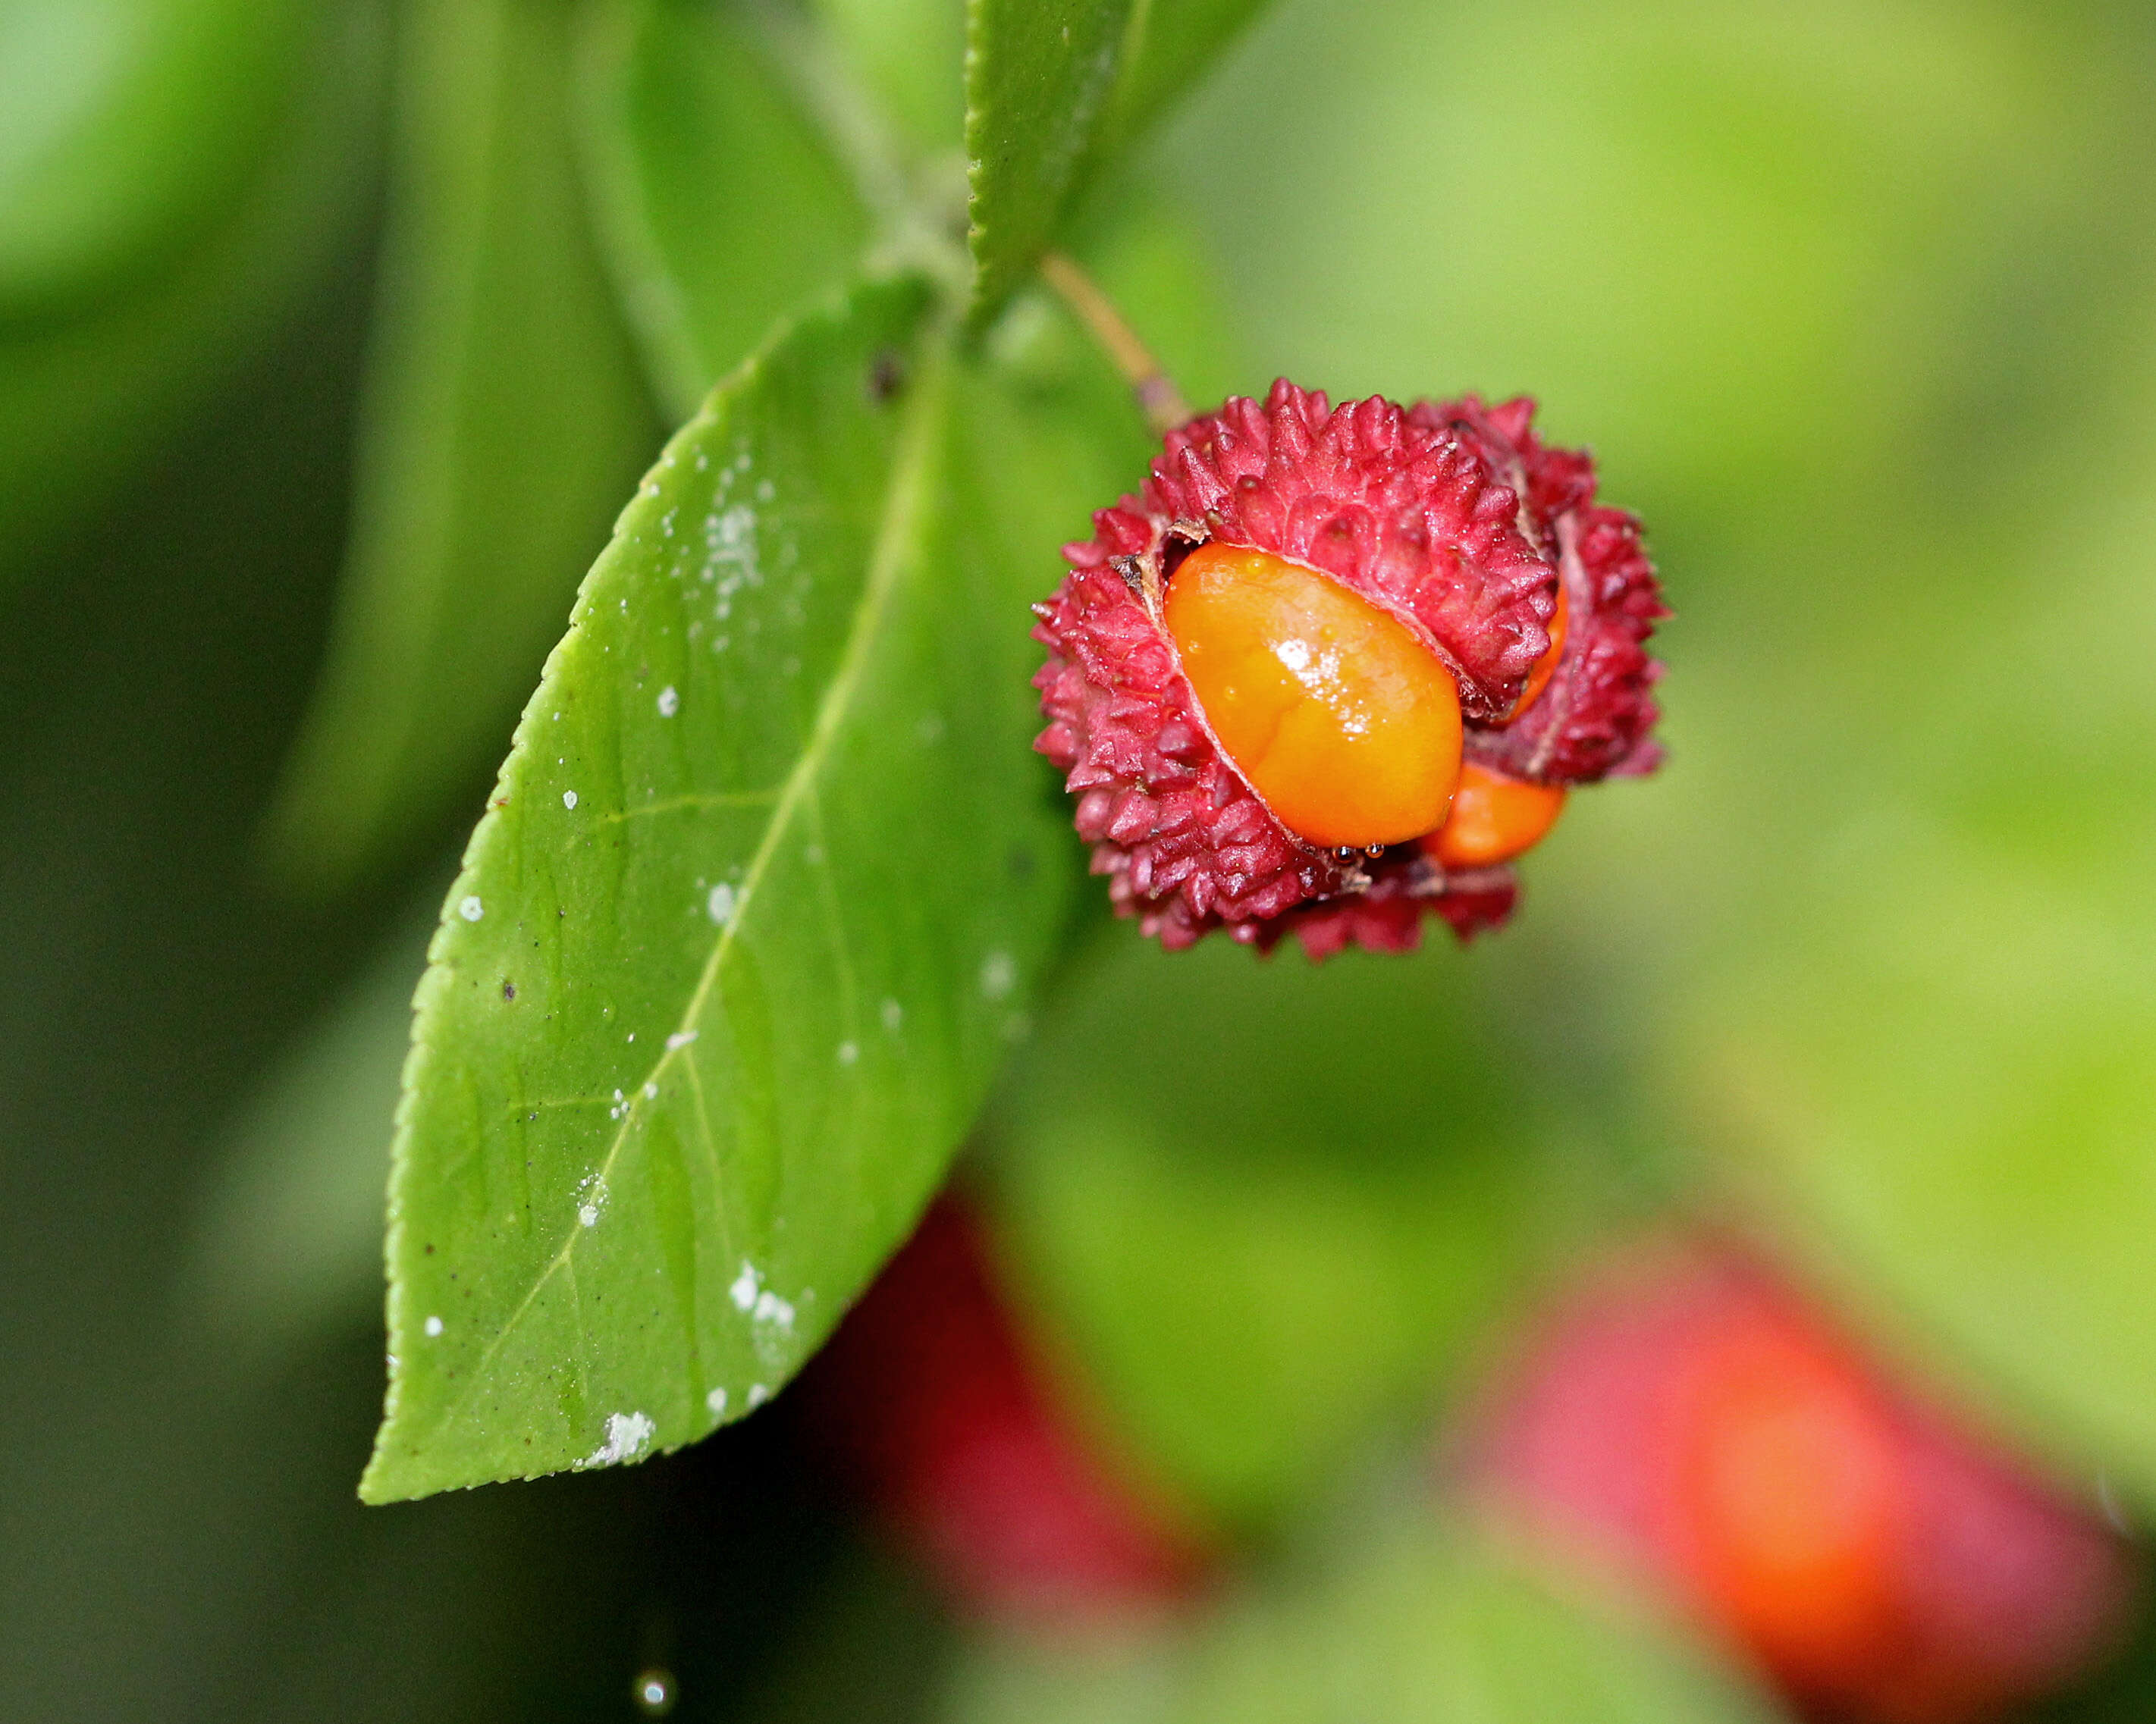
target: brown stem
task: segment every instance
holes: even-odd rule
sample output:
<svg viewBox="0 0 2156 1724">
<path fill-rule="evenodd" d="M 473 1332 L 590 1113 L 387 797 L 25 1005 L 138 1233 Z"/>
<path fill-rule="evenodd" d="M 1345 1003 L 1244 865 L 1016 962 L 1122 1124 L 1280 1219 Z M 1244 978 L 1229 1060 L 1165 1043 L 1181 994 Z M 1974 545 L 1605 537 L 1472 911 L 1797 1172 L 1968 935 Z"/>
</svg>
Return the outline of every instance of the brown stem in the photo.
<svg viewBox="0 0 2156 1724">
<path fill-rule="evenodd" d="M 1042 257 L 1040 266 L 1043 276 L 1088 328 L 1128 382 L 1138 405 L 1154 432 L 1163 434 L 1189 419 L 1189 412 L 1175 385 L 1105 295 L 1078 264 L 1064 254 L 1050 251 Z"/>
</svg>

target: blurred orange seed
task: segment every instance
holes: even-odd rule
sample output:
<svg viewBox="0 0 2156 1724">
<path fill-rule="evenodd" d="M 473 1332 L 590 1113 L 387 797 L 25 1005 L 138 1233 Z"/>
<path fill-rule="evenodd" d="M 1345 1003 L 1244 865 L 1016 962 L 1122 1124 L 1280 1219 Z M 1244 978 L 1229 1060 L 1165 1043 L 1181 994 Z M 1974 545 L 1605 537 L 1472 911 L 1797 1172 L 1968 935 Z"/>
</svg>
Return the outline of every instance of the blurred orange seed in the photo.
<svg viewBox="0 0 2156 1724">
<path fill-rule="evenodd" d="M 1421 840 L 1424 852 L 1446 868 L 1466 869 L 1493 865 L 1521 855 L 1546 835 L 1562 812 L 1568 794 L 1563 787 L 1537 784 L 1509 777 L 1469 762 L 1462 767 L 1449 815 L 1442 827 Z"/>
<path fill-rule="evenodd" d="M 1285 827 L 1314 844 L 1362 847 L 1409 841 L 1444 822 L 1460 764 L 1461 723 L 1456 685 L 1446 667 L 1407 625 L 1325 576 L 1268 552 L 1214 541 L 1194 550 L 1169 579 L 1163 617 L 1207 724 L 1226 753 Z"/>
<path fill-rule="evenodd" d="M 1785 1678 L 1804 1686 L 1848 1684 L 1891 1653 L 1898 1505 L 1907 1494 L 1889 1430 L 1855 1371 L 1787 1325 L 1753 1321 L 1696 1361 L 1678 1474 L 1684 1538 L 1720 1617 L 1748 1647 Z"/>
</svg>

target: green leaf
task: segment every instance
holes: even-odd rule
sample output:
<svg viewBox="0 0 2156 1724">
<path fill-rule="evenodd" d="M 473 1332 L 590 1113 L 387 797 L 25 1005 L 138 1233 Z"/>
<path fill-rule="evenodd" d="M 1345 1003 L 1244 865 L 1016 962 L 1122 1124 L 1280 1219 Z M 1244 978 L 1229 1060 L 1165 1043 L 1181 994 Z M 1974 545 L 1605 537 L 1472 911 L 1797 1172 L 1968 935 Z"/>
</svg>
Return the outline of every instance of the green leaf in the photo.
<svg viewBox="0 0 2156 1724">
<path fill-rule="evenodd" d="M 839 285 L 854 273 L 870 228 L 846 168 L 811 125 L 772 60 L 773 39 L 732 8 L 682 0 L 606 0 L 594 8 L 583 53 L 583 136 L 594 203 L 614 278 L 660 394 L 677 418 L 688 417 L 715 382 L 757 344 L 783 315 Z"/>
<path fill-rule="evenodd" d="M 905 142 L 917 151 L 955 154 L 962 146 L 964 110 L 963 68 L 967 23 L 967 0 L 812 0 L 811 9 L 848 75 L 866 91 Z"/>
<path fill-rule="evenodd" d="M 982 322 L 1000 308 L 1052 244 L 1091 176 L 1158 115 L 1256 10 L 1255 0 L 1071 0 L 1048 6 L 1034 0 L 971 0 L 968 31 L 966 146 L 970 184 L 970 242 L 976 268 L 973 317 Z"/>
<path fill-rule="evenodd" d="M 1193 85 L 1258 13 L 1266 0 L 1137 0 L 1106 134 L 1114 149 L 1125 149 Z"/>
<path fill-rule="evenodd" d="M 991 1644 L 959 1673 L 946 1717 L 958 1724 L 1328 1724 L 1348 1719 L 1412 1724 L 1766 1724 L 1775 1711 L 1705 1655 L 1643 1621 L 1578 1603 L 1437 1530 L 1438 1507 L 1419 1499 L 1400 1506 L 1398 1526 L 1333 1559 L 1328 1569 L 1235 1601 L 1196 1633 L 1085 1647 Z"/>
<path fill-rule="evenodd" d="M 1320 1486 L 1382 1424 L 1420 1419 L 1479 1323 L 1548 1244 L 1560 1196 L 1545 1157 L 1534 1153 L 1528 1085 L 1488 1034 L 1468 958 L 1448 944 L 1411 960 L 1352 954 L 1315 967 L 1295 955 L 1265 961 L 1224 942 L 1171 957 L 1118 927 L 1116 959 L 1077 989 L 1005 1088 L 990 1139 L 1001 1219 L 1028 1301 L 1081 1371 L 1086 1394 L 1118 1437 L 1215 1512 L 1237 1523 L 1276 1519 Z"/>
<path fill-rule="evenodd" d="M 492 758 L 616 507 L 657 438 L 636 366 L 587 232 L 569 136 L 571 7 L 563 0 L 418 0 L 403 24 L 392 189 L 375 340 L 362 402 L 354 526 L 329 659 L 269 834 L 274 856 L 287 877 L 319 891 L 337 889 L 426 831 Z"/>
<path fill-rule="evenodd" d="M 0 11 L 0 321 L 74 312 L 86 296 L 104 295 L 141 278 L 241 193 L 280 123 L 308 42 L 310 11 L 295 0 L 15 0 Z"/>
<path fill-rule="evenodd" d="M 236 198 L 137 290 L 101 299 L 62 320 L 40 318 L 0 331 L 0 594 L 39 562 L 68 521 L 98 506 L 222 380 L 261 350 L 357 239 L 378 143 L 377 112 L 387 36 L 377 5 L 359 0 L 325 8 L 305 36 L 274 125 Z"/>
<path fill-rule="evenodd" d="M 923 285 L 901 282 L 808 320 L 733 378 L 670 444 L 591 575 L 532 702 L 449 904 L 422 990 L 392 1175 L 389 1411 L 363 1491 L 372 1501 L 617 1460 L 682 1444 L 752 1408 L 797 1368 L 913 1220 L 967 1127 L 1065 921 L 1081 873 L 1060 793 L 1028 745 L 1037 724 L 1025 606 L 1057 578 L 1054 544 L 1081 530 L 1120 452 L 1054 396 L 1036 398 L 957 364 Z"/>
<path fill-rule="evenodd" d="M 966 144 L 970 183 L 970 244 L 975 264 L 975 317 L 983 321 L 1003 305 L 1052 242 L 1088 171 L 1116 81 L 1132 0 L 1076 0 L 1050 6 L 1030 0 L 972 0 L 968 29 Z"/>
</svg>

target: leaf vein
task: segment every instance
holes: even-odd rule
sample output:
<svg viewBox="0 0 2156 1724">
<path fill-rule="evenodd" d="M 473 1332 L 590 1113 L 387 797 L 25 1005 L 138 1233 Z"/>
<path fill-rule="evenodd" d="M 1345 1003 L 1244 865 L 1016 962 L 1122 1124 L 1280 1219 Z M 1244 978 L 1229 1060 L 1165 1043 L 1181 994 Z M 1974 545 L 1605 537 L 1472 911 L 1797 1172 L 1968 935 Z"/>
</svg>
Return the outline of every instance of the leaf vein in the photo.
<svg viewBox="0 0 2156 1724">
<path fill-rule="evenodd" d="M 599 816 L 600 824 L 613 824 L 641 818 L 682 811 L 732 808 L 752 808 L 776 803 L 782 794 L 783 787 L 772 787 L 755 790 L 685 794 L 634 808 L 608 812 Z"/>
<path fill-rule="evenodd" d="M 762 884 L 783 837 L 812 792 L 867 668 L 870 655 L 906 567 L 931 483 L 946 385 L 942 345 L 947 334 L 931 335 L 894 450 L 891 480 L 873 542 L 868 573 L 839 663 L 819 706 L 808 741 L 785 782 L 737 895 L 734 913 L 721 931 L 680 1021 L 680 1034 L 694 1029 L 737 936 L 758 900 Z M 517 1330 L 534 1302 L 557 1274 L 569 1270 L 583 1228 L 572 1224 L 561 1246 L 472 1366 L 464 1387 L 443 1411 L 439 1424 L 449 1424 L 483 1382 L 495 1357 Z M 670 1043 L 634 1090 L 630 1107 L 597 1169 L 598 1182 L 609 1181 L 624 1147 L 646 1117 L 644 1094 L 688 1043 Z M 578 1298 L 575 1323 L 587 1350 L 591 1342 Z"/>
</svg>

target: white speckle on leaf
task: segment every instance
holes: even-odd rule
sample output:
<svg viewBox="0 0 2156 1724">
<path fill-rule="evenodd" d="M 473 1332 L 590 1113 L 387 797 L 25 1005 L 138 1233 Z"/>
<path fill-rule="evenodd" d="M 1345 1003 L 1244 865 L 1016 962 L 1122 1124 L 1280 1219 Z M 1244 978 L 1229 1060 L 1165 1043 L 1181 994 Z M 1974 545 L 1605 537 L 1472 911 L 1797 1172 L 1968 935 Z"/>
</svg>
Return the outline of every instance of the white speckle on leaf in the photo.
<svg viewBox="0 0 2156 1724">
<path fill-rule="evenodd" d="M 695 1029 L 670 1034 L 666 1039 L 666 1046 L 669 1051 L 676 1051 L 696 1040 L 700 1033 Z"/>
<path fill-rule="evenodd" d="M 458 906 L 458 913 L 465 921 L 475 923 L 480 920 L 484 913 L 484 906 L 481 898 L 475 895 L 468 895 L 461 899 Z"/>
<path fill-rule="evenodd" d="M 711 887 L 706 900 L 706 911 L 711 920 L 723 928 L 730 924 L 736 909 L 736 895 L 732 886 L 724 882 Z"/>
<path fill-rule="evenodd" d="M 659 1094 L 658 1085 L 653 1081 L 647 1081 L 644 1086 L 643 1093 L 647 1100 L 655 1100 Z"/>
<path fill-rule="evenodd" d="M 770 1391 L 766 1385 L 760 1383 L 751 1384 L 747 1392 L 747 1402 L 749 1408 L 752 1408 L 761 1406 L 769 1398 Z"/>
<path fill-rule="evenodd" d="M 598 1204 L 588 1203 L 579 1207 L 578 1216 L 580 1224 L 587 1228 L 595 1226 L 599 1218 L 600 1211 Z"/>
<path fill-rule="evenodd" d="M 604 1442 L 583 1464 L 587 1466 L 612 1465 L 635 1458 L 650 1442 L 655 1434 L 655 1422 L 642 1412 L 608 1414 Z"/>
<path fill-rule="evenodd" d="M 572 789 L 563 791 L 562 800 L 566 809 L 573 810 L 578 805 L 578 793 Z"/>
<path fill-rule="evenodd" d="M 837 1057 L 839 1064 L 847 1066 L 855 1065 L 859 1057 L 859 1046 L 852 1039 L 840 1043 L 837 1050 Z"/>
<path fill-rule="evenodd" d="M 644 495 L 653 497 L 660 495 L 660 487 L 654 480 L 646 483 L 642 489 Z"/>
<path fill-rule="evenodd" d="M 737 1307 L 745 1312 L 750 1311 L 756 1306 L 761 1286 L 761 1275 L 752 1264 L 744 1261 L 739 1274 L 729 1289 L 729 1295 Z"/>
<path fill-rule="evenodd" d="M 804 849 L 804 861 L 809 866 L 820 866 L 824 859 L 824 852 L 820 844 L 810 843 Z"/>
<path fill-rule="evenodd" d="M 430 1315 L 425 1318 L 423 1326 L 425 1334 L 431 1338 L 439 1337 L 444 1331 L 444 1321 L 439 1315 Z"/>
<path fill-rule="evenodd" d="M 895 998 L 886 998 L 881 1003 L 880 1013 L 882 1024 L 887 1033 L 896 1034 L 903 1024 L 903 1008 L 900 1002 Z"/>
<path fill-rule="evenodd" d="M 795 1308 L 793 1304 L 767 1290 L 759 1294 L 754 1302 L 752 1317 L 757 1322 L 773 1324 L 782 1329 L 791 1331 L 795 1317 Z"/>
<path fill-rule="evenodd" d="M 995 950 L 983 958 L 979 972 L 979 986 L 983 995 L 991 1001 L 1000 1000 L 1009 994 L 1017 982 L 1017 967 L 1009 953 Z"/>
<path fill-rule="evenodd" d="M 710 1390 L 706 1397 L 707 1408 L 715 1416 L 723 1417 L 726 1410 L 729 1398 L 727 1390 L 722 1386 Z"/>
<path fill-rule="evenodd" d="M 679 711 L 680 698 L 677 690 L 670 684 L 661 689 L 656 699 L 657 710 L 661 716 L 670 718 Z"/>
</svg>

